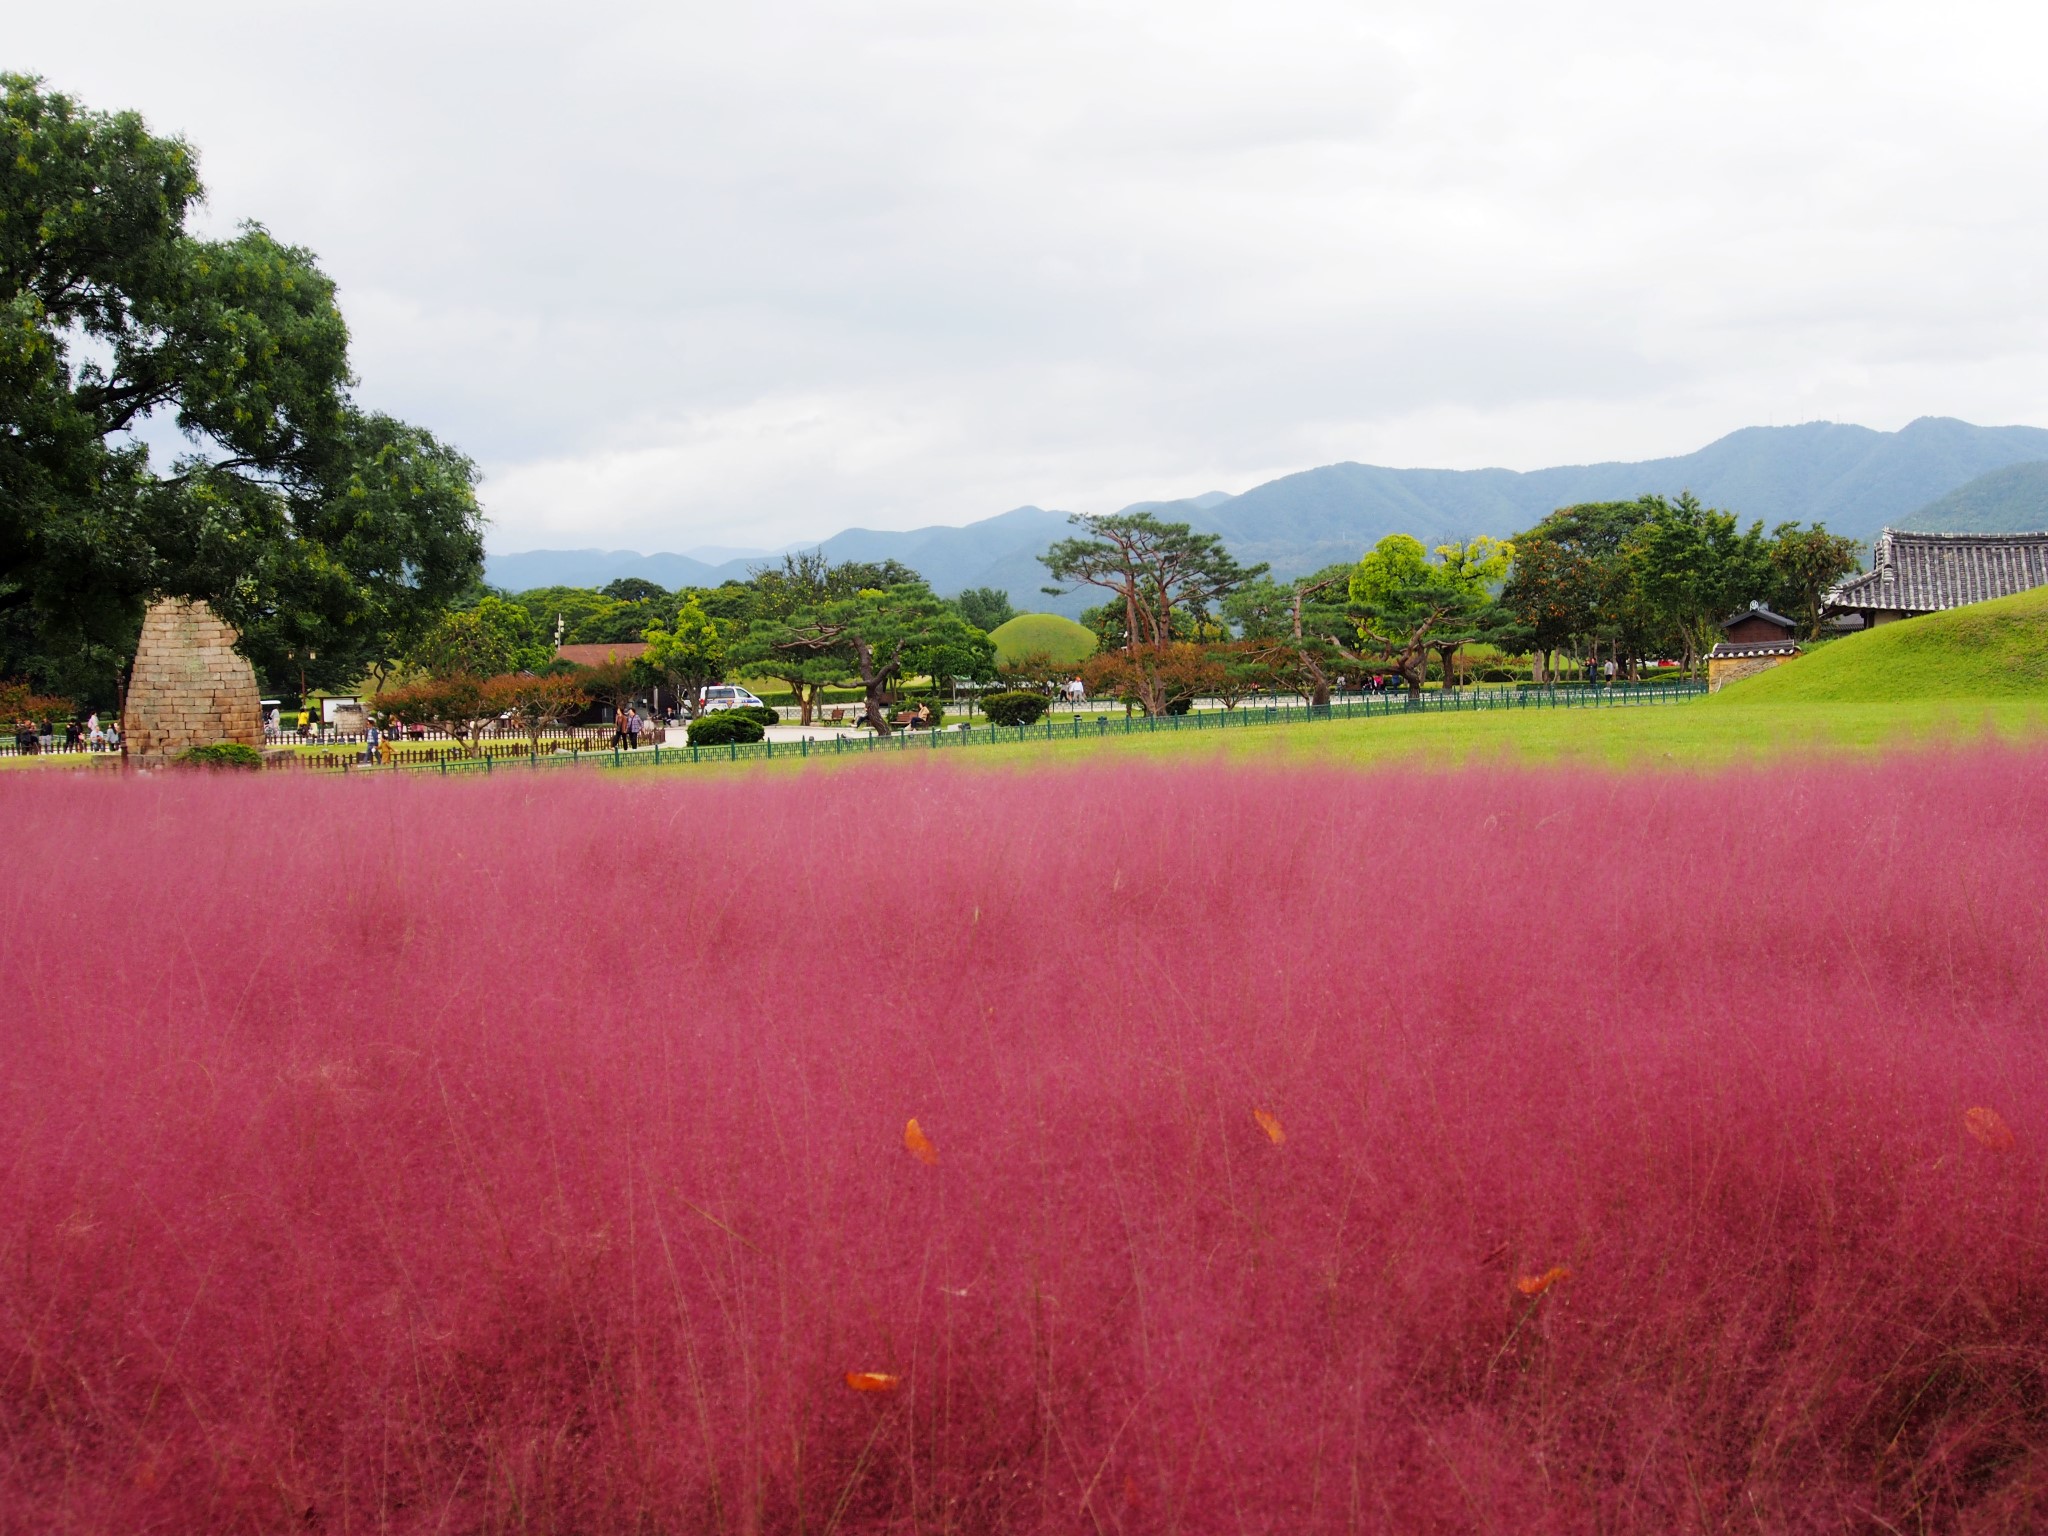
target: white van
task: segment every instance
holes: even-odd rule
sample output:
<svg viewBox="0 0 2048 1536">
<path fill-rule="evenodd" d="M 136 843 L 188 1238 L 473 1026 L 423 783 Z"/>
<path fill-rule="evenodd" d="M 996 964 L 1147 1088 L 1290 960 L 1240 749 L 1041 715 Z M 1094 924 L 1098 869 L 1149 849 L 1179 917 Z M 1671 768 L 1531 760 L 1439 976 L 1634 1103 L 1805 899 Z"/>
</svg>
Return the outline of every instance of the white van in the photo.
<svg viewBox="0 0 2048 1536">
<path fill-rule="evenodd" d="M 761 707 L 763 701 L 745 688 L 734 685 L 718 685 L 704 689 L 699 698 L 696 713 L 702 714 L 743 707 Z"/>
</svg>

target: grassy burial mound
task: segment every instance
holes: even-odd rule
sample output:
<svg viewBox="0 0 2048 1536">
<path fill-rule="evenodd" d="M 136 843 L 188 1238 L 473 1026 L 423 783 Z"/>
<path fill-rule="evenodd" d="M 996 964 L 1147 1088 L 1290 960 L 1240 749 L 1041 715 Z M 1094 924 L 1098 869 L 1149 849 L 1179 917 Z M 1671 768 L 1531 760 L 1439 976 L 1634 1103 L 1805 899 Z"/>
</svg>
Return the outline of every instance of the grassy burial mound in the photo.
<svg viewBox="0 0 2048 1536">
<path fill-rule="evenodd" d="M 1033 655 L 1048 656 L 1057 666 L 1077 665 L 1097 649 L 1095 633 L 1075 621 L 1053 614 L 1033 613 L 1017 615 L 991 632 L 999 664 L 1012 663 Z"/>
<path fill-rule="evenodd" d="M 1824 645 L 1798 660 L 1726 688 L 1714 702 L 1877 703 L 1948 698 L 2037 697 L 2048 701 L 2048 587 L 1892 624 Z"/>
</svg>

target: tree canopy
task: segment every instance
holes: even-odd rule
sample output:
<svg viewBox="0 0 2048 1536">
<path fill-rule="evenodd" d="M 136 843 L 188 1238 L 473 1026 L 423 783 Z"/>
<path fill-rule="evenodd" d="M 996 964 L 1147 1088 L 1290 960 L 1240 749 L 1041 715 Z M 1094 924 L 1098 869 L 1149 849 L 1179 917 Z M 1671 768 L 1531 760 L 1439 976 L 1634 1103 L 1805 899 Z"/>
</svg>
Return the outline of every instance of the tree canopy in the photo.
<svg viewBox="0 0 2048 1536">
<path fill-rule="evenodd" d="M 1451 678 L 1450 657 L 1464 644 L 1495 638 L 1506 621 L 1490 592 L 1491 587 L 1506 577 L 1515 551 L 1511 544 L 1485 536 L 1437 547 L 1433 557 L 1412 535 L 1392 534 L 1381 539 L 1350 574 L 1348 590 L 1361 642 L 1380 649 L 1414 694 L 1422 691 L 1428 650 L 1435 648 L 1443 655 L 1445 678 Z"/>
<path fill-rule="evenodd" d="M 1054 578 L 1067 587 L 1094 586 L 1112 595 L 1112 621 L 1120 619 L 1121 648 L 1171 644 L 1177 637 L 1175 614 L 1187 615 L 1199 627 L 1213 606 L 1268 570 L 1265 564 L 1245 568 L 1227 551 L 1219 535 L 1194 532 L 1188 524 L 1163 522 L 1147 511 L 1109 515 L 1078 514 L 1069 519 L 1084 532 L 1055 542 L 1040 559 Z M 1061 587 L 1047 587 L 1048 594 L 1061 595 Z"/>
<path fill-rule="evenodd" d="M 982 587 L 963 590 L 957 600 L 962 616 L 972 625 L 985 633 L 992 633 L 1017 615 L 1006 591 L 998 588 Z"/>
<path fill-rule="evenodd" d="M 785 617 L 756 620 L 735 653 L 735 660 L 756 662 L 782 676 L 789 667 L 821 663 L 860 680 L 868 723 L 885 736 L 890 730 L 888 708 L 894 688 L 914 663 L 948 651 L 967 652 L 987 639 L 920 583 L 902 582 L 881 590 L 864 589 L 847 596 L 828 596 Z"/>
<path fill-rule="evenodd" d="M 1694 665 L 1717 638 L 1719 622 L 1752 602 L 1763 602 L 1800 620 L 1809 638 L 1819 630 L 1821 597 L 1828 587 L 1857 568 L 1858 545 L 1815 524 L 1781 523 L 1767 537 L 1759 521 L 1740 529 L 1736 514 L 1704 506 L 1688 493 L 1673 500 L 1649 495 L 1634 501 L 1584 504 L 1560 509 L 1514 540 L 1514 567 L 1501 592 L 1502 603 L 1524 625 L 1528 643 L 1542 653 L 1561 650 L 1586 657 L 1603 651 L 1623 669 L 1652 654 L 1678 654 Z"/>
<path fill-rule="evenodd" d="M 1312 706 L 1328 705 L 1337 676 L 1346 668 L 1358 669 L 1370 664 L 1360 647 L 1356 619 L 1349 600 L 1352 565 L 1338 564 L 1285 584 L 1265 578 L 1249 583 L 1224 602 L 1224 613 L 1237 627 L 1241 640 L 1226 662 L 1232 686 L 1248 689 L 1273 685 L 1303 695 Z"/>
<path fill-rule="evenodd" d="M 726 627 L 710 617 L 693 598 L 680 603 L 671 625 L 654 624 L 643 634 L 648 647 L 641 659 L 642 669 L 669 685 L 673 697 L 688 709 L 694 709 L 698 692 L 724 678 L 728 648 Z"/>
<path fill-rule="evenodd" d="M 446 614 L 408 654 L 407 662 L 439 679 L 458 673 L 484 678 L 515 672 L 538 672 L 553 660 L 553 648 L 539 632 L 527 610 L 512 602 L 488 594 L 472 607 Z"/>
<path fill-rule="evenodd" d="M 472 464 L 425 431 L 357 406 L 334 286 L 308 253 L 249 223 L 231 240 L 201 240 L 184 227 L 203 191 L 192 150 L 180 140 L 152 135 L 137 114 L 92 112 L 27 76 L 0 75 L 0 668 L 89 698 L 109 699 L 152 595 L 204 599 L 242 631 L 245 648 L 266 676 L 307 675 L 313 685 L 347 680 L 412 646 L 480 575 L 483 548 Z M 146 440 L 172 426 L 187 448 L 159 464 Z"/>
</svg>

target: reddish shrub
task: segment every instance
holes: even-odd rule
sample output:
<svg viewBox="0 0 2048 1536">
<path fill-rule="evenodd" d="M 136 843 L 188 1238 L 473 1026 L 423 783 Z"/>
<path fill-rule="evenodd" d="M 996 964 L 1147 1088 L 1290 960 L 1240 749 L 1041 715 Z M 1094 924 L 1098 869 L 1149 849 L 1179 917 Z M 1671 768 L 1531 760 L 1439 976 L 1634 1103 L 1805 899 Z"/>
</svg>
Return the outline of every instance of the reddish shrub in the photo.
<svg viewBox="0 0 2048 1536">
<path fill-rule="evenodd" d="M 1430 779 L 1130 767 L 1028 776 L 937 767 L 633 785 L 565 775 L 466 783 L 0 778 L 20 883 L 0 910 L 0 1529 L 11 1531 L 1276 1531 L 2033 1529 L 2048 1519 L 2048 1034 L 2048 757 L 1992 752 L 1708 779 L 1479 772 Z M 1458 953 L 1432 944 L 1450 916 L 1511 937 Z"/>
</svg>

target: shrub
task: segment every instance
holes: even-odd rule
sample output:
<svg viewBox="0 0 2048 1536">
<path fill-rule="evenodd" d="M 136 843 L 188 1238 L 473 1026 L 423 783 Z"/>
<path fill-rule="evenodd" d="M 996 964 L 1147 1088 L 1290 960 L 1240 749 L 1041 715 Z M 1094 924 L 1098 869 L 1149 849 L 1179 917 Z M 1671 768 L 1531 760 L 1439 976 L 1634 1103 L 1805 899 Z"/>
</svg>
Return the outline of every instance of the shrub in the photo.
<svg viewBox="0 0 2048 1536">
<path fill-rule="evenodd" d="M 261 751 L 244 744 L 224 741 L 208 745 L 195 746 L 180 754 L 177 760 L 180 764 L 193 767 L 242 770 L 261 769 L 265 763 Z"/>
<path fill-rule="evenodd" d="M 719 713 L 734 715 L 753 720 L 765 727 L 780 723 L 780 715 L 776 709 L 763 705 L 741 705 Z"/>
<path fill-rule="evenodd" d="M 766 734 L 764 723 L 749 713 L 738 708 L 702 715 L 692 720 L 687 729 L 687 739 L 691 746 L 722 746 L 735 743 L 744 744 L 761 741 Z"/>
<path fill-rule="evenodd" d="M 991 724 L 1005 726 L 1026 726 L 1037 723 L 1045 714 L 1050 702 L 1041 694 L 1018 690 L 988 694 L 980 700 L 981 711 Z"/>
</svg>

